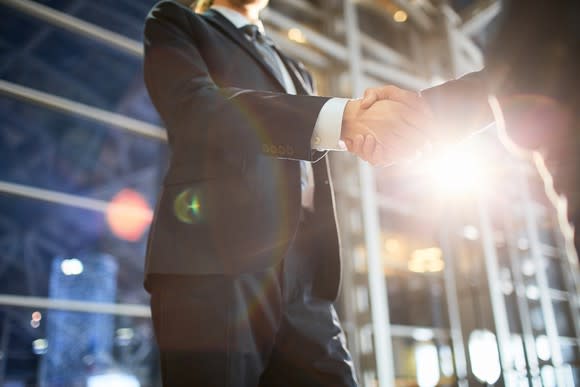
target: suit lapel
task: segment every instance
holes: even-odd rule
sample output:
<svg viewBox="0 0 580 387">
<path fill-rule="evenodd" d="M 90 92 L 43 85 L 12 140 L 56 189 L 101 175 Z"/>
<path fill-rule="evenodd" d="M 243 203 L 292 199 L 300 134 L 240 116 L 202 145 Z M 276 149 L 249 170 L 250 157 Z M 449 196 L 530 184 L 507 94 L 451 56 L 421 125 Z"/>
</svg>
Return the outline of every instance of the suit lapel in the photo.
<svg viewBox="0 0 580 387">
<path fill-rule="evenodd" d="M 233 24 L 222 15 L 220 13 L 210 9 L 204 15 L 206 19 L 222 32 L 229 37 L 246 51 L 249 55 L 253 57 L 268 75 L 285 91 L 285 87 L 277 77 L 270 67 L 264 60 L 261 55 L 256 49 Z"/>
</svg>

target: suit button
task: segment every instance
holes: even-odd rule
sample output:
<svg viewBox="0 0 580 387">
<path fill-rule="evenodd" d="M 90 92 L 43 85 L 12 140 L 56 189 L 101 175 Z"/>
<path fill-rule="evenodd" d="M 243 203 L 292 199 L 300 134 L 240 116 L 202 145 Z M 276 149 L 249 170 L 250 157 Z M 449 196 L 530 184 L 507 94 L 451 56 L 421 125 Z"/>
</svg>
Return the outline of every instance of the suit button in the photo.
<svg viewBox="0 0 580 387">
<path fill-rule="evenodd" d="M 328 180 L 324 180 L 324 184 L 328 185 L 329 183 L 329 181 Z"/>
<path fill-rule="evenodd" d="M 319 145 L 321 142 L 321 138 L 318 136 L 317 135 L 314 139 L 314 145 Z"/>
</svg>

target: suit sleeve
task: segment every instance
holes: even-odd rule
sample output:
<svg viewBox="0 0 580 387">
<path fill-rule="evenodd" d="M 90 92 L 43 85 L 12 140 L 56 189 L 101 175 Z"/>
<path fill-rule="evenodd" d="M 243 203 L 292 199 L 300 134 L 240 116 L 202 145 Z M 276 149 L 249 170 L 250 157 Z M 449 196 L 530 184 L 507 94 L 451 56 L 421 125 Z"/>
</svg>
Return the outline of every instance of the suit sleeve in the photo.
<svg viewBox="0 0 580 387">
<path fill-rule="evenodd" d="M 200 21 L 187 10 L 172 2 L 166 1 L 158 4 L 150 13 L 145 23 L 145 54 L 144 65 L 145 81 L 151 98 L 167 127 L 169 140 L 175 157 L 178 152 L 221 152 L 235 162 L 241 153 L 260 154 L 294 159 L 313 160 L 317 154 L 311 148 L 310 139 L 319 112 L 328 98 L 309 96 L 297 96 L 281 93 L 241 89 L 233 87 L 218 87 L 211 77 L 207 65 L 198 48 L 202 43 L 192 30 L 192 24 Z M 239 76 L 243 76 L 242 68 Z"/>
<path fill-rule="evenodd" d="M 481 130 L 493 122 L 493 116 L 488 103 L 489 90 L 485 72 L 484 70 L 470 73 L 462 77 L 422 91 L 422 96 L 427 100 L 433 111 L 437 120 L 439 129 L 444 137 L 452 140 L 458 140 Z"/>
</svg>

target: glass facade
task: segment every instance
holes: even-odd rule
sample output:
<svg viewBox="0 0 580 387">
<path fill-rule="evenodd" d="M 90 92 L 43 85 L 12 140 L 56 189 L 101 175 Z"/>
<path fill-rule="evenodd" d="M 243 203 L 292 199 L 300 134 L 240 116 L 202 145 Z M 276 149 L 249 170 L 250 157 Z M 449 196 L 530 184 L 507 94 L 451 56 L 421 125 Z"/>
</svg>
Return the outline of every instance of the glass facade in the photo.
<svg viewBox="0 0 580 387">
<path fill-rule="evenodd" d="M 381 268 L 387 292 L 388 326 L 383 328 L 390 336 L 394 378 L 396 386 L 499 385 L 503 386 L 538 385 L 572 386 L 579 384 L 578 341 L 577 275 L 578 271 L 577 258 L 565 249 L 565 236 L 559 229 L 556 209 L 544 193 L 541 181 L 533 166 L 511 158 L 496 141 L 492 132 L 472 142 L 478 147 L 487 146 L 486 154 L 494 156 L 489 163 L 500 163 L 504 167 L 490 165 L 494 172 L 473 191 L 446 192 L 441 196 L 430 171 L 417 175 L 395 168 L 377 173 L 377 180 L 381 217 Z M 372 349 L 381 344 L 371 340 L 376 329 L 372 325 L 372 298 L 377 296 L 369 286 L 369 271 L 379 269 L 369 266 L 357 194 L 339 196 L 343 242 L 350 247 L 345 255 L 354 257 L 349 264 L 342 303 L 346 313 L 365 335 L 358 340 L 360 348 L 357 352 L 362 375 L 368 386 L 377 382 L 377 363 Z M 343 171 L 351 161 L 345 158 L 335 161 Z M 364 308 L 358 307 L 363 299 Z"/>
<path fill-rule="evenodd" d="M 149 100 L 142 80 L 141 39 L 143 20 L 155 1 L 117 1 L 99 2 L 54 0 L 50 1 L 1 1 L 0 6 L 0 376 L 0 386 L 159 386 L 158 362 L 149 315 L 149 297 L 143 289 L 143 259 L 148 221 L 164 169 L 167 152 L 159 119 Z M 115 206 L 129 206 L 137 209 L 137 216 L 127 216 Z"/>
</svg>

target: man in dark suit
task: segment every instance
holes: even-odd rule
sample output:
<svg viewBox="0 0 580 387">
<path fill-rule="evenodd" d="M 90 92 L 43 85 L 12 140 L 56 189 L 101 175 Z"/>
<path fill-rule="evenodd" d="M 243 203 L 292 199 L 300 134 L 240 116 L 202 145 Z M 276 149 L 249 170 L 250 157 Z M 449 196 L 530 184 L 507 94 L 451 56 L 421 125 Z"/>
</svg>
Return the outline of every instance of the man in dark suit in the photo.
<svg viewBox="0 0 580 387">
<path fill-rule="evenodd" d="M 356 386 L 352 364 L 333 304 L 339 288 L 341 267 L 331 182 L 326 157 L 326 151 L 357 147 L 368 134 L 389 151 L 370 161 L 387 164 L 414 152 L 431 138 L 425 129 L 430 118 L 424 104 L 415 94 L 394 89 L 400 100 L 379 101 L 367 109 L 360 109 L 360 101 L 315 96 L 312 78 L 302 65 L 282 54 L 265 35 L 258 14 L 267 4 L 268 0 L 216 0 L 212 8 L 199 15 L 173 1 L 162 1 L 153 8 L 145 23 L 145 80 L 150 96 L 166 125 L 172 155 L 151 228 L 147 251 L 145 286 L 151 294 L 152 317 L 161 358 L 164 386 Z"/>
<path fill-rule="evenodd" d="M 495 33 L 486 51 L 486 68 L 421 92 L 431 108 L 440 128 L 444 129 L 440 136 L 455 141 L 481 129 L 497 119 L 504 143 L 511 149 L 519 148 L 537 151 L 543 158 L 550 176 L 543 176 L 549 186 L 553 183 L 555 191 L 567 198 L 567 217 L 575 228 L 574 241 L 576 252 L 580 251 L 580 123 L 580 78 L 577 73 L 580 63 L 580 2 L 576 0 L 549 1 L 545 0 L 505 0 Z M 370 89 L 366 92 L 363 107 L 371 106 L 373 102 L 386 98 L 393 98 L 392 85 L 381 88 Z M 380 148 L 374 149 L 374 137 L 369 136 L 367 140 L 356 144 L 355 152 L 381 152 Z M 493 112 L 488 101 L 490 95 L 494 95 L 497 109 Z"/>
</svg>

